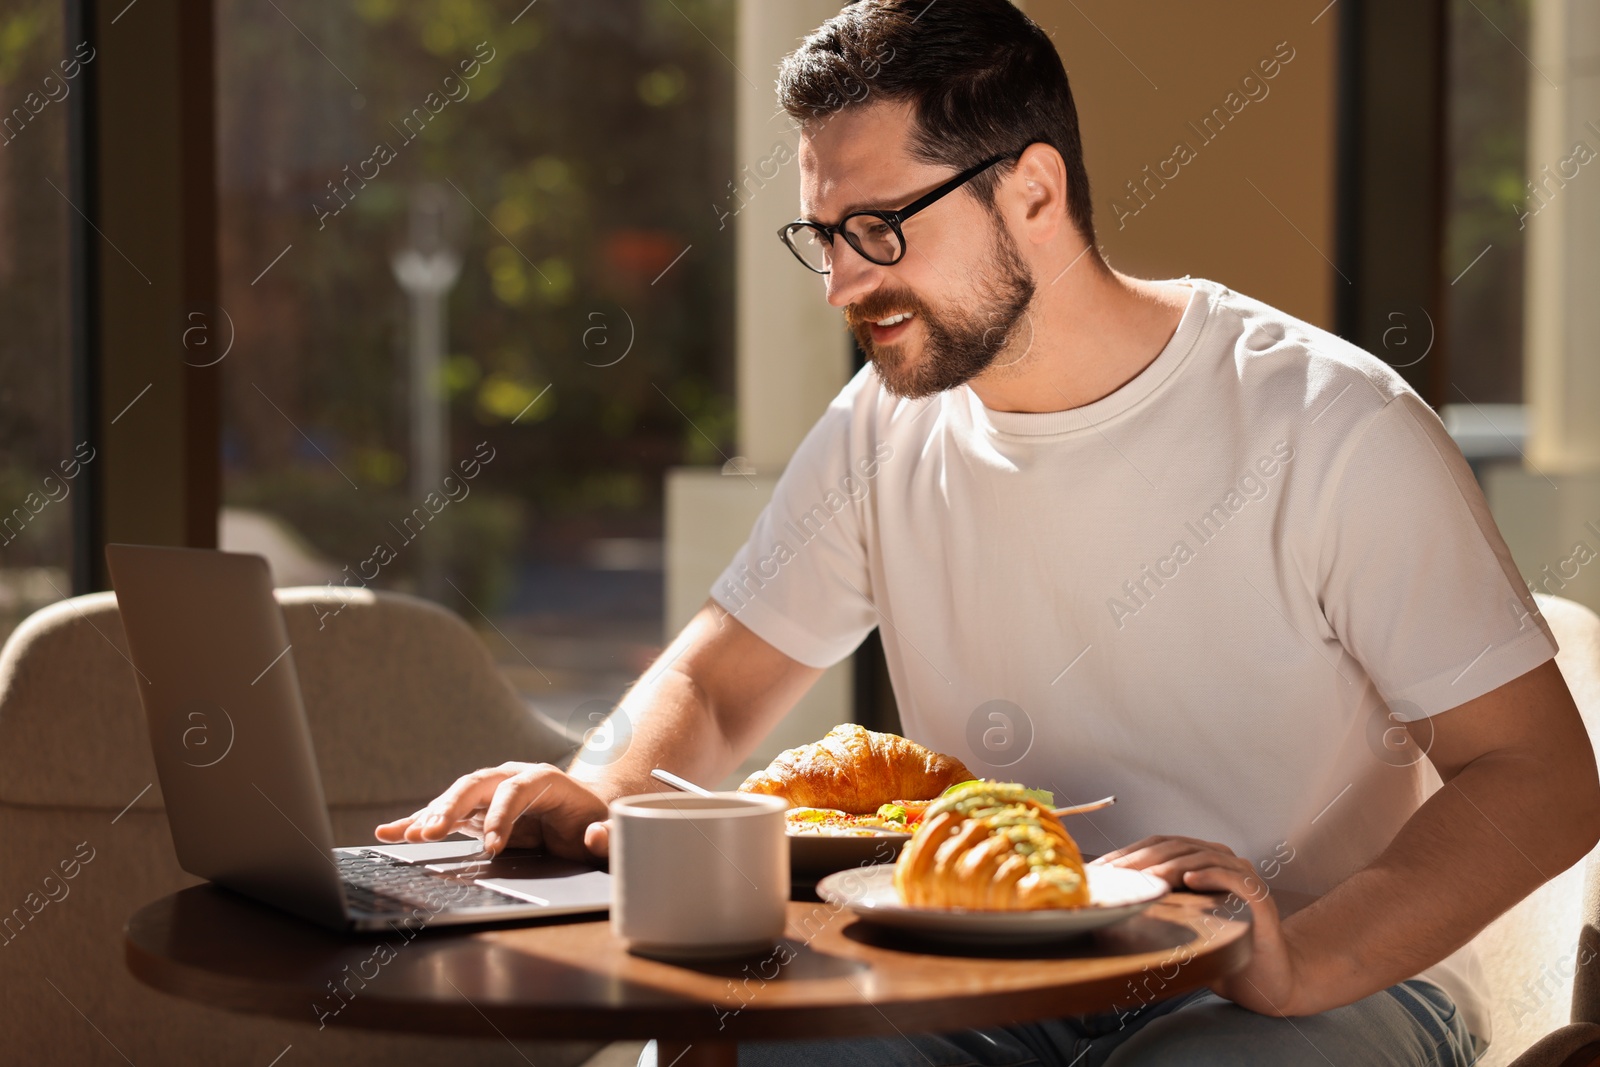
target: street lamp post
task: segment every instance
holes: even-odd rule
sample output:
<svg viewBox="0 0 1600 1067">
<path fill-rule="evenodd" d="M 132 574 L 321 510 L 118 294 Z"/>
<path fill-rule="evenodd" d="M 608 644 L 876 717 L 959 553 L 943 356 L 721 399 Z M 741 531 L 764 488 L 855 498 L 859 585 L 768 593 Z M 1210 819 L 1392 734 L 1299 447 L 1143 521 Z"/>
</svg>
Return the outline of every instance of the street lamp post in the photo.
<svg viewBox="0 0 1600 1067">
<path fill-rule="evenodd" d="M 439 492 L 447 464 L 448 398 L 442 378 L 447 332 L 445 298 L 460 274 L 461 257 L 446 244 L 449 202 L 443 188 L 431 183 L 414 187 L 410 200 L 408 246 L 393 254 L 391 264 L 395 277 L 407 295 L 409 306 L 410 482 L 414 506 L 419 506 L 429 492 Z M 419 544 L 419 593 L 434 599 L 442 599 L 443 573 L 437 538 L 423 538 Z"/>
</svg>

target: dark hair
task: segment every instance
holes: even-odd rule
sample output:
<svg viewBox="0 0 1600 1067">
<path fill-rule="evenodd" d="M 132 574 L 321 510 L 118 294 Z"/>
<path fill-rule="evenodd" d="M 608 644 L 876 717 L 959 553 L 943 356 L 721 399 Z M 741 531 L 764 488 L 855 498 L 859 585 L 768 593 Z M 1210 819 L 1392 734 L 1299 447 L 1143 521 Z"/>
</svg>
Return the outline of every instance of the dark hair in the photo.
<svg viewBox="0 0 1600 1067">
<path fill-rule="evenodd" d="M 1068 212 L 1080 232 L 1093 244 L 1092 206 L 1074 101 L 1061 59 L 1048 35 L 1008 0 L 859 0 L 824 23 L 783 60 L 778 79 L 779 103 L 802 126 L 822 123 L 836 111 L 877 99 L 913 103 L 915 116 L 910 142 L 914 158 L 960 170 L 997 155 L 1016 153 L 1035 141 L 1052 145 L 1063 157 L 1068 183 Z M 967 186 L 984 206 L 992 207 L 998 178 L 1014 164 L 1006 162 L 981 175 Z"/>
</svg>

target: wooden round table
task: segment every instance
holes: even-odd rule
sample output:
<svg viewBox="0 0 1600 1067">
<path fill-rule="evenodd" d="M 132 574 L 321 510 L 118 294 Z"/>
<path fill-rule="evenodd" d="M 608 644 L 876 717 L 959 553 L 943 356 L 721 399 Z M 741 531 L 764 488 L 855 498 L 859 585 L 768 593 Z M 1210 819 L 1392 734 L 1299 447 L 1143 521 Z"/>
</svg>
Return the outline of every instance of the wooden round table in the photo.
<svg viewBox="0 0 1600 1067">
<path fill-rule="evenodd" d="M 1127 1008 L 1185 993 L 1244 966 L 1251 953 L 1247 910 L 1231 916 L 1216 897 L 1176 892 L 1133 919 L 1074 941 L 1020 950 L 958 949 L 905 940 L 829 904 L 791 902 L 785 940 L 764 956 L 710 963 L 672 963 L 629 955 L 602 918 L 486 928 L 441 928 L 376 935 L 339 935 L 207 884 L 180 891 L 138 910 L 126 927 L 127 967 L 143 983 L 183 998 L 222 1008 L 329 1025 L 453 1035 L 562 1040 L 659 1039 L 662 1065 L 734 1064 L 737 1041 L 943 1032 Z"/>
</svg>

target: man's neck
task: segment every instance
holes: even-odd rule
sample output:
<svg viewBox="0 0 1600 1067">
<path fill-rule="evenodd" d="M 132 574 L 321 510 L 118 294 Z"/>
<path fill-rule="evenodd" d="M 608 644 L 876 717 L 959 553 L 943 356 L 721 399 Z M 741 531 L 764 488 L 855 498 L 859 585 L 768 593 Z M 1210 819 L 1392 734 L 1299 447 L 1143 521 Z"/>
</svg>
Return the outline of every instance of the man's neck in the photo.
<svg viewBox="0 0 1600 1067">
<path fill-rule="evenodd" d="M 1176 331 L 1188 301 L 1189 287 L 1130 278 L 1107 267 L 1092 251 L 1039 287 L 1030 309 L 1016 325 L 1010 342 L 994 365 L 968 384 L 988 409 L 1009 412 L 1051 412 L 1081 407 L 1111 394 L 1137 376 L 1156 359 Z"/>
</svg>

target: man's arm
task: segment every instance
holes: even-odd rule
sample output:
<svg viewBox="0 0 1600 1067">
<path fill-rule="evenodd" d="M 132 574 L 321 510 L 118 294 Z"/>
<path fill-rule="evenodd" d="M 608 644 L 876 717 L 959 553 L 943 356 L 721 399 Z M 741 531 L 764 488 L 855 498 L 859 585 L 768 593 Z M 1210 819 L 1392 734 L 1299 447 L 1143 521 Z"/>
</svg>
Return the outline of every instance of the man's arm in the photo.
<svg viewBox="0 0 1600 1067">
<path fill-rule="evenodd" d="M 1378 858 L 1281 924 L 1275 906 L 1250 864 L 1219 845 L 1178 838 L 1151 838 L 1107 856 L 1104 861 L 1146 869 L 1175 885 L 1203 891 L 1231 891 L 1252 901 L 1255 918 L 1255 956 L 1244 971 L 1218 982 L 1217 992 L 1254 1011 L 1276 1015 L 1311 1014 L 1353 1002 L 1420 973 L 1460 947 L 1502 912 L 1586 855 L 1600 839 L 1600 791 L 1593 749 L 1583 722 L 1555 662 L 1550 661 L 1485 695 L 1407 727 L 1415 741 L 1427 751 L 1445 784 L 1416 811 Z"/>
<path fill-rule="evenodd" d="M 602 765 L 577 758 L 568 770 L 607 801 L 631 793 L 659 791 L 662 786 L 649 776 L 653 767 L 665 767 L 695 782 L 714 783 L 728 775 L 824 672 L 796 661 L 763 640 L 710 599 L 624 697 L 615 713 L 631 723 L 632 737 L 618 758 Z"/>
<path fill-rule="evenodd" d="M 614 714 L 609 736 L 616 739 L 615 759 L 576 760 L 568 771 L 546 764 L 511 762 L 465 775 L 421 811 L 376 828 L 380 841 L 434 841 L 456 831 L 482 836 L 486 851 L 497 852 L 508 844 L 543 845 L 559 855 L 605 854 L 608 844 L 603 825 L 609 801 L 620 796 L 661 789 L 648 774 L 658 765 L 696 781 L 714 784 L 730 772 L 824 672 L 793 660 L 760 638 L 711 600 L 699 612 L 624 697 Z"/>
<path fill-rule="evenodd" d="M 1305 1013 L 1348 1003 L 1416 974 L 1460 947 L 1501 913 L 1585 856 L 1600 838 L 1600 793 L 1593 750 L 1584 723 L 1553 660 L 1477 699 L 1408 727 L 1414 741 L 1424 747 L 1445 783 L 1407 822 L 1377 860 L 1284 924 L 1290 942 L 1310 965 L 1296 999 Z"/>
</svg>

